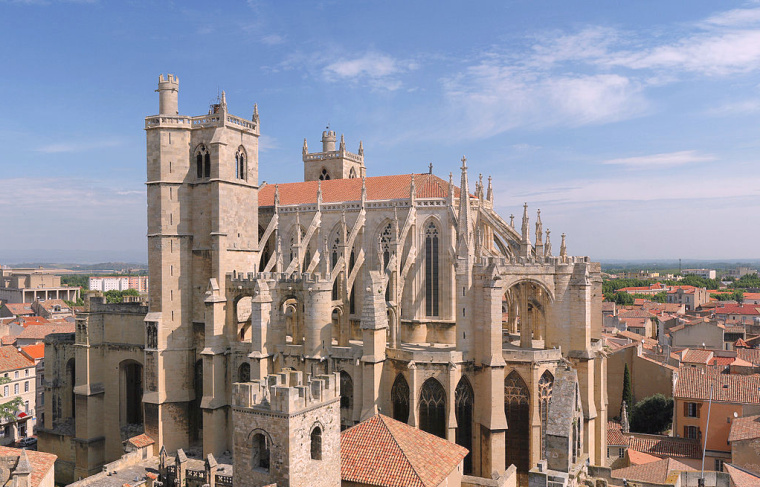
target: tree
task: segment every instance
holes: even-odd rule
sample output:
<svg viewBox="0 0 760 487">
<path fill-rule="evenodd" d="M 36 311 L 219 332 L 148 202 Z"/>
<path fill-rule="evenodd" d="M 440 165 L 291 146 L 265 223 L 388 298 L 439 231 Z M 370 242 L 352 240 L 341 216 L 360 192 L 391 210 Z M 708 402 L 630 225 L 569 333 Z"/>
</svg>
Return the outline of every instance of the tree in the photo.
<svg viewBox="0 0 760 487">
<path fill-rule="evenodd" d="M 633 404 L 632 390 L 632 386 L 630 374 L 628 365 L 626 362 L 624 370 L 623 385 L 622 400 L 626 405 L 626 409 L 630 416 L 631 405 Z M 622 411 L 622 405 L 621 408 Z"/>
<path fill-rule="evenodd" d="M 3 423 L 14 422 L 16 421 L 16 413 L 23 407 L 23 400 L 19 397 L 15 397 L 14 399 L 0 404 L 0 419 Z M 0 385 L 8 383 L 12 381 L 6 377 L 0 377 Z"/>
<path fill-rule="evenodd" d="M 106 297 L 107 303 L 122 303 L 125 296 L 138 296 L 140 295 L 138 291 L 134 289 L 127 289 L 122 291 L 114 290 L 106 291 L 103 295 Z"/>
<path fill-rule="evenodd" d="M 659 434 L 667 430 L 672 423 L 673 411 L 673 399 L 658 393 L 642 400 L 636 403 L 632 410 L 630 425 L 631 431 L 635 432 L 651 434 Z"/>
</svg>

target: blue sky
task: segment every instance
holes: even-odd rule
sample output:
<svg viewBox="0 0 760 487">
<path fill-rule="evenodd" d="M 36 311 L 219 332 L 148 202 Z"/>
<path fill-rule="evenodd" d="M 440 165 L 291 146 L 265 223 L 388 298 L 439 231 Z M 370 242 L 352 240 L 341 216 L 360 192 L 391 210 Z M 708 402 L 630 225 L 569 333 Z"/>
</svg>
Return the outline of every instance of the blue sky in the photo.
<svg viewBox="0 0 760 487">
<path fill-rule="evenodd" d="M 497 210 L 506 218 L 528 202 L 533 223 L 536 208 L 554 237 L 567 232 L 569 253 L 600 259 L 735 259 L 758 258 L 760 189 L 760 2 L 562 1 L 426 2 L 390 1 L 300 2 L 0 1 L 1 108 L 0 123 L 0 200 L 5 231 L 0 244 L 0 260 L 13 249 L 45 249 L 113 250 L 113 257 L 146 255 L 145 148 L 143 117 L 157 112 L 157 75 L 173 72 L 180 77 L 180 114 L 201 115 L 224 89 L 231 113 L 249 118 L 257 102 L 261 118 L 260 181 L 296 181 L 302 176 L 301 149 L 304 136 L 315 150 L 325 125 L 344 134 L 350 151 L 363 139 L 368 175 L 427 171 L 429 162 L 441 178 L 456 170 L 465 153 L 472 172 L 494 177 Z"/>
</svg>

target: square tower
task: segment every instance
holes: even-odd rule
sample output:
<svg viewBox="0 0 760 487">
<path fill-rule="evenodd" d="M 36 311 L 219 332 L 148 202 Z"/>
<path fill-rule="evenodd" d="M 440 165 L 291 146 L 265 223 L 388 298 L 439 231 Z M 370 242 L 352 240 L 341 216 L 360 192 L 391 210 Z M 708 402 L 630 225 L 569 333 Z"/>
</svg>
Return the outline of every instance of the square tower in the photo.
<svg viewBox="0 0 760 487">
<path fill-rule="evenodd" d="M 341 483 L 340 426 L 340 374 L 321 375 L 303 382 L 301 371 L 286 370 L 279 374 L 269 376 L 259 381 L 233 384 L 234 461 L 235 485 L 250 487 L 273 483 L 285 487 L 339 487 Z"/>
<path fill-rule="evenodd" d="M 306 139 L 305 139 L 302 153 L 304 165 L 304 181 L 360 178 L 366 176 L 363 145 L 360 140 L 358 153 L 354 154 L 346 150 L 344 135 L 341 135 L 340 145 L 336 151 L 336 135 L 335 131 L 325 130 L 322 135 L 322 152 L 309 153 Z"/>
</svg>

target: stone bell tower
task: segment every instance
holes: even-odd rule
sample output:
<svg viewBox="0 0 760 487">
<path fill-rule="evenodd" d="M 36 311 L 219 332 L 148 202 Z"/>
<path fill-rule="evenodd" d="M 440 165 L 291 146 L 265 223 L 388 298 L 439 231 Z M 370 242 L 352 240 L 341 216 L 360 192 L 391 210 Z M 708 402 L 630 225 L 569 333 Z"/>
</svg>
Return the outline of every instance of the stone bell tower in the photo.
<svg viewBox="0 0 760 487">
<path fill-rule="evenodd" d="M 223 380 L 229 333 L 224 328 L 226 310 L 233 308 L 224 304 L 226 274 L 238 269 L 252 269 L 258 260 L 258 150 L 259 122 L 256 107 L 250 121 L 228 113 L 225 93 L 204 115 L 193 117 L 178 114 L 179 79 L 172 74 L 158 79 L 159 113 L 145 118 L 147 146 L 148 243 L 150 294 L 150 308 L 146 319 L 145 376 L 144 395 L 145 431 L 170 451 L 203 441 L 204 453 L 220 454 L 230 448 L 227 380 Z M 207 303 L 209 289 L 214 287 L 213 302 Z"/>
<path fill-rule="evenodd" d="M 359 178 L 366 176 L 366 169 L 364 165 L 364 157 L 363 142 L 359 143 L 358 153 L 352 153 L 346 150 L 345 137 L 341 135 L 340 144 L 336 151 L 336 133 L 328 129 L 322 133 L 322 152 L 309 153 L 307 142 L 305 138 L 302 152 L 304 167 L 304 181 Z"/>
</svg>

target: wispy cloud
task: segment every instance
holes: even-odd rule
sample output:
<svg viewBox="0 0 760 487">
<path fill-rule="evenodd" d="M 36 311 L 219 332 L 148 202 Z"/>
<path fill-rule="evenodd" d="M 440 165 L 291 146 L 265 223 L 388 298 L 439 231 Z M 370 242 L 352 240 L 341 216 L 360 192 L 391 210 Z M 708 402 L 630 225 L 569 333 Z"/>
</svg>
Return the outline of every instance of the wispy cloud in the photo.
<svg viewBox="0 0 760 487">
<path fill-rule="evenodd" d="M 98 149 L 116 147 L 123 145 L 126 142 L 121 138 L 108 138 L 108 139 L 93 141 L 74 141 L 55 143 L 46 144 L 33 149 L 35 152 L 39 152 L 51 154 L 60 153 L 83 152 Z"/>
<path fill-rule="evenodd" d="M 269 34 L 265 35 L 261 38 L 261 42 L 265 44 L 270 46 L 282 44 L 285 42 L 285 37 L 278 34 Z"/>
<path fill-rule="evenodd" d="M 712 161 L 716 159 L 713 155 L 701 154 L 697 151 L 693 150 L 688 151 L 681 151 L 623 158 L 618 158 L 606 160 L 602 162 L 603 164 L 628 166 L 634 168 L 644 168 L 677 166 L 701 162 Z"/>
<path fill-rule="evenodd" d="M 358 55 L 344 58 L 326 65 L 322 70 L 324 78 L 328 81 L 347 81 L 356 83 L 365 81 L 375 88 L 381 88 L 392 91 L 400 88 L 402 84 L 397 75 L 418 68 L 417 62 L 407 60 L 400 60 L 386 54 L 372 51 Z"/>
</svg>

